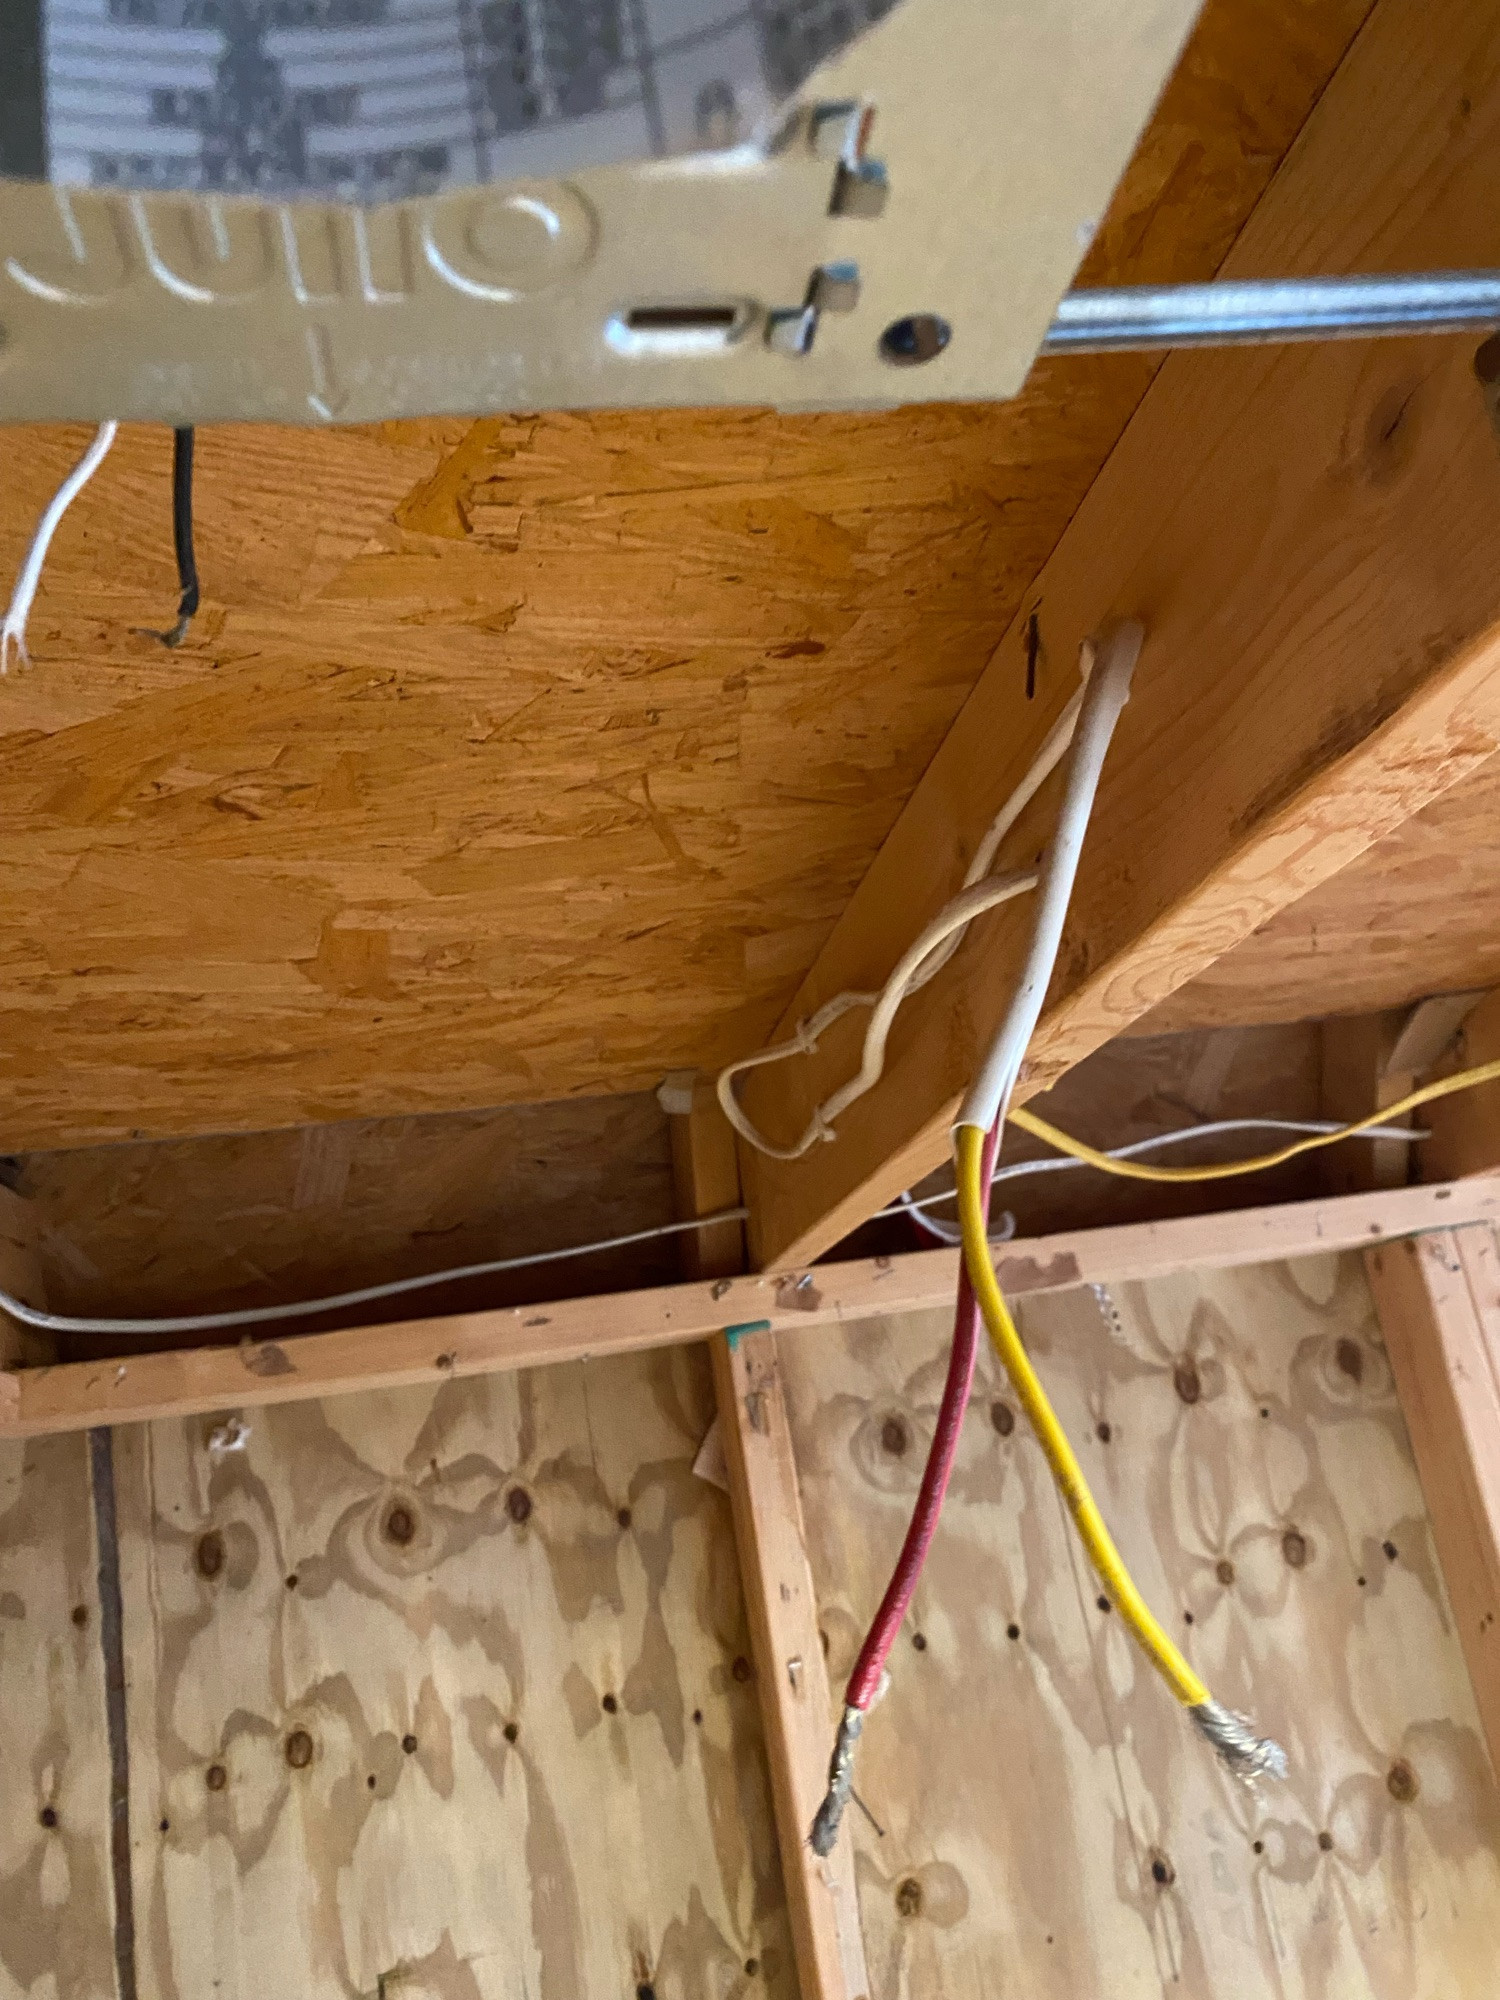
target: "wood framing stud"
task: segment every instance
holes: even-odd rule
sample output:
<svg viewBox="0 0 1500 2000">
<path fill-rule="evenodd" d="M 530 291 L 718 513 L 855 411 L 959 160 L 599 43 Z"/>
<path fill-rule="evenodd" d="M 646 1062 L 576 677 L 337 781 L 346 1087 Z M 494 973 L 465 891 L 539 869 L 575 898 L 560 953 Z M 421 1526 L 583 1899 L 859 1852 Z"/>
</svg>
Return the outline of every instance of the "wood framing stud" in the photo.
<svg viewBox="0 0 1500 2000">
<path fill-rule="evenodd" d="M 960 1253 L 947 1249 L 819 1267 L 803 1274 L 758 1274 L 622 1294 L 242 1343 L 0 1371 L 0 1435 L 23 1436 L 317 1398 L 367 1388 L 389 1388 L 706 1339 L 729 1327 L 758 1323 L 789 1334 L 952 1301 Z M 1455 1183 L 1077 1232 L 1008 1243 L 998 1265 L 1002 1284 L 1014 1295 L 1152 1276 L 1190 1266 L 1221 1268 L 1340 1249 L 1472 1222 L 1500 1223 L 1500 1178 L 1484 1176 Z"/>
<path fill-rule="evenodd" d="M 741 1195 L 735 1136 L 719 1105 L 711 1082 L 697 1077 L 679 1085 L 670 1078 L 657 1095 L 669 1113 L 675 1204 L 680 1219 L 709 1214 L 739 1206 Z M 715 1278 L 741 1272 L 745 1267 L 744 1225 L 733 1220 L 681 1238 L 680 1260 L 683 1278 Z M 676 1109 L 679 1096 L 690 1107 L 685 1111 Z"/>
<path fill-rule="evenodd" d="M 1421 1166 L 1424 1177 L 1436 1181 L 1489 1172 L 1500 1164 L 1500 1083 L 1491 1083 L 1453 1094 L 1422 1108 L 1422 1121 L 1431 1135 L 1421 1148 Z M 1500 1058 L 1500 992 L 1499 988 L 1484 997 L 1463 1022 L 1445 1069 L 1474 1067 Z"/>
<path fill-rule="evenodd" d="M 1500 1249 L 1493 1226 L 1473 1225 L 1367 1251 L 1368 1274 L 1431 1518 L 1433 1533 L 1493 1764 L 1500 1772 Z"/>
<path fill-rule="evenodd" d="M 33 1206 L 6 1187 L 0 1185 L 0 1290 L 28 1305 L 44 1309 L 46 1300 L 38 1242 L 38 1228 Z M 54 1350 L 51 1341 L 5 1312 L 0 1310 L 0 1367 L 32 1365 L 51 1361 Z"/>
<path fill-rule="evenodd" d="M 826 1863 L 814 1857 L 805 1839 L 821 1789 L 830 1744 L 829 1689 L 806 1548 L 796 1465 L 790 1437 L 774 1333 L 739 1328 L 716 1335 L 711 1345 L 719 1430 L 764 1727 L 777 1833 L 802 2000 L 863 2000 L 868 1991 L 851 1851 L 847 1843 Z M 683 1219 L 738 1205 L 739 1179 L 735 1139 L 708 1081 L 669 1077 L 658 1095 L 670 1119 L 677 1210 Z M 744 1269 L 744 1231 L 735 1222 L 684 1239 L 684 1271 L 692 1276 L 722 1281 Z"/>
<path fill-rule="evenodd" d="M 776 1333 L 761 1331 L 715 1338 L 713 1364 L 742 1574 L 758 1671 L 774 1802 L 803 2000 L 863 2000 L 869 1990 L 858 1911 L 852 1847 L 844 1838 L 825 1862 L 807 1845 L 807 1832 L 823 1791 L 832 1739 L 829 1684 L 807 1554 L 795 1458 L 781 1380 Z"/>
</svg>

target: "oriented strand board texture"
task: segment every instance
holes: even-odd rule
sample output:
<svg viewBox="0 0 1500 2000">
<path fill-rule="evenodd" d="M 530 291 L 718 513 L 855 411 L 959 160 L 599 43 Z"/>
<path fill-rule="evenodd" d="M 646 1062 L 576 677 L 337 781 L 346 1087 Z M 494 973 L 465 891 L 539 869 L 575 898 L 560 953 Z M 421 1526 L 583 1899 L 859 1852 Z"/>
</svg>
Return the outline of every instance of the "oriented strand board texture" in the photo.
<svg viewBox="0 0 1500 2000">
<path fill-rule="evenodd" d="M 741 411 L 485 419 L 319 434 L 225 427 L 199 439 L 197 542 L 206 603 L 186 645 L 172 653 L 139 632 L 170 617 L 169 441 L 163 431 L 128 430 L 57 538 L 33 621 L 34 670 L 0 685 L 0 823 L 10 860 L 0 905 L 0 1146 L 10 1149 L 499 1104 L 648 1085 L 674 1066 L 712 1067 L 761 1041 L 799 983 L 1152 377 L 1149 357 L 1048 362 L 1011 405 L 812 417 Z M 1084 267 L 1089 283 L 1208 276 L 1218 264 L 1368 9 L 1364 0 L 1212 0 Z M 11 435 L 0 507 L 0 572 L 10 574 L 83 433 L 40 429 Z"/>
<path fill-rule="evenodd" d="M 661 2000 L 796 2000 L 728 1499 L 691 1472 L 714 1409 L 706 1352 L 686 1350 L 256 1412 L 243 1450 L 215 1451 L 212 1419 L 160 1423 L 118 1433 L 122 1580 L 127 1612 L 135 1895 L 141 2000 L 261 2000 L 269 1994 L 325 2000 L 568 2000 L 651 1991 Z"/>
<path fill-rule="evenodd" d="M 1359 861 L 1281 913 L 1138 1023 L 1141 1033 L 1225 1023 L 1287 1021 L 1325 1014 L 1377 1011 L 1440 993 L 1500 984 L 1500 933 L 1493 918 L 1500 896 L 1500 766 L 1493 761 L 1376 846 Z"/>
<path fill-rule="evenodd" d="M 0 1445 L 0 1698 L 4 1752 L 0 1760 L 0 2000 L 117 2000 L 109 1827 L 110 1766 L 87 1438 L 81 1434 Z"/>
<path fill-rule="evenodd" d="M 1500 1810 L 1387 1363 L 1359 1260 L 1349 1256 L 1121 1286 L 1113 1299 L 1084 1290 L 1026 1301 L 1021 1326 L 1137 1582 L 1222 1700 L 1253 1711 L 1289 1748 L 1291 1781 L 1253 1796 L 1226 1779 L 1135 1649 L 1077 1550 L 1035 1443 L 985 1354 L 940 1535 L 894 1658 L 893 1684 L 862 1739 L 858 1783 L 870 1815 L 851 1815 L 874 2000 L 974 2000 L 1003 1991 L 1220 2000 L 1444 2000 L 1491 1991 L 1500 1900 Z M 897 1549 L 941 1390 L 947 1316 L 925 1314 L 782 1343 L 814 1573 L 837 1691 Z"/>
<path fill-rule="evenodd" d="M 38 1223 L 49 1304 L 57 1311 L 108 1316 L 170 1314 L 269 1305 L 475 1263 L 591 1242 L 668 1223 L 674 1216 L 669 1133 L 655 1096 L 645 1093 L 473 1112 L 310 1126 L 297 1130 L 157 1141 L 35 1154 L 20 1160 L 18 1182 Z M 671 1238 L 402 1296 L 389 1304 L 391 1318 L 674 1282 L 679 1239 Z"/>
</svg>

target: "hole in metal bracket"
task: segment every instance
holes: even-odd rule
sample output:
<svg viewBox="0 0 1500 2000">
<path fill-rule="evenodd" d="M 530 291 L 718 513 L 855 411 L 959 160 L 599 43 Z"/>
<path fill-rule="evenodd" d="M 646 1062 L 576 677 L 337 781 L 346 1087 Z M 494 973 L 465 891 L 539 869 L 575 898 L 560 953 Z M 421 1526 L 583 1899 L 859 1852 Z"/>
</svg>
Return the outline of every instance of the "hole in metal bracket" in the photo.
<svg viewBox="0 0 1500 2000">
<path fill-rule="evenodd" d="M 936 314 L 920 313 L 901 318 L 888 325 L 880 338 L 879 347 L 882 358 L 895 366 L 915 366 L 931 361 L 947 347 L 952 337 L 952 329 L 948 322 Z"/>
<path fill-rule="evenodd" d="M 618 353 L 632 357 L 677 358 L 723 352 L 745 331 L 754 316 L 753 308 L 744 301 L 718 301 L 710 302 L 677 302 L 635 306 L 612 317 L 606 328 L 606 341 Z"/>
</svg>

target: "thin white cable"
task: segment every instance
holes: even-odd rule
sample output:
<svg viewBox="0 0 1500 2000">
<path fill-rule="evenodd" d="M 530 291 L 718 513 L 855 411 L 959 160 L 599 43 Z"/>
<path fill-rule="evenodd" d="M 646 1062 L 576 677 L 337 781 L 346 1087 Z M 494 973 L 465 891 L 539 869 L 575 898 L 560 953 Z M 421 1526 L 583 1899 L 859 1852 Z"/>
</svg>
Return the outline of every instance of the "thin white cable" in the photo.
<svg viewBox="0 0 1500 2000">
<path fill-rule="evenodd" d="M 114 419 L 100 424 L 86 452 L 63 481 L 40 520 L 17 579 L 0 633 L 0 674 L 8 673 L 12 643 L 22 664 L 31 663 L 26 644 L 26 630 L 50 544 L 63 516 L 78 494 L 91 479 L 113 443 L 119 426 Z"/>
<path fill-rule="evenodd" d="M 1049 732 L 1027 772 L 995 816 L 975 852 L 959 890 L 909 948 L 878 993 L 846 991 L 834 996 L 787 1039 L 727 1066 L 716 1079 L 717 1099 L 734 1129 L 756 1149 L 770 1158 L 786 1161 L 801 1158 L 819 1139 L 833 1139 L 832 1122 L 880 1079 L 891 1023 L 904 1000 L 929 982 L 954 956 L 975 917 L 1035 885 L 1038 877 L 1030 872 L 987 879 L 1000 845 L 1065 754 L 1076 730 L 1093 658 L 1091 645 L 1084 645 L 1080 663 L 1085 685 L 1073 696 Z M 814 1051 L 822 1034 L 846 1013 L 861 1006 L 875 1010 L 864 1040 L 859 1073 L 816 1108 L 801 1137 L 789 1147 L 777 1147 L 760 1132 L 744 1111 L 734 1091 L 735 1078 L 746 1071 Z"/>
<path fill-rule="evenodd" d="M 97 1318 L 50 1314 L 0 1290 L 0 1310 L 39 1330 L 65 1333 L 140 1334 L 226 1330 L 239 1326 L 312 1315 L 435 1287 L 453 1281 L 568 1259 L 747 1218 L 750 1211 L 740 1205 L 702 1217 L 575 1246 L 455 1268 L 315 1299 L 221 1313 L 154 1318 Z M 1265 1119 L 1225 1120 L 1155 1136 L 1112 1151 L 1110 1157 L 1123 1158 L 1182 1139 L 1250 1129 L 1322 1132 L 1341 1129 L 1334 1123 Z M 1017 1163 L 997 1170 L 995 1181 L 1038 1173 L 1087 1167 L 1090 1163 L 1065 1156 Z M 877 1212 L 875 1219 L 921 1210 L 955 1199 L 955 1190 L 919 1197 L 903 1193 L 898 1203 Z M 1356 1136 L 1414 1141 L 1429 1135 L 1419 1130 L 1402 1127 L 1373 1127 Z M 947 1227 L 937 1219 L 923 1215 L 920 1219 L 935 1230 Z"/>
<path fill-rule="evenodd" d="M 897 1011 L 908 995 L 933 975 L 926 968 L 928 959 L 946 960 L 973 918 L 1037 886 L 1037 872 L 1029 870 L 989 877 L 965 887 L 923 931 L 898 962 L 878 998 L 866 1033 L 860 1071 L 819 1106 L 819 1117 L 828 1126 L 853 1102 L 873 1088 L 882 1073 L 888 1036 Z"/>
<path fill-rule="evenodd" d="M 1093 660 L 1093 648 L 1085 643 L 1080 660 L 1083 683 L 1070 700 L 1045 740 L 1023 779 L 995 817 L 975 853 L 961 885 L 965 890 L 988 876 L 998 848 L 1067 751 L 1075 732 Z M 905 982 L 903 998 L 920 989 L 949 962 L 963 941 L 967 926 L 951 934 L 943 946 L 931 953 Z"/>
<path fill-rule="evenodd" d="M 1183 1141 L 1235 1132 L 1274 1131 L 1306 1135 L 1327 1134 L 1344 1129 L 1337 1121 L 1300 1121 L 1268 1117 L 1222 1120 L 1179 1129 L 1106 1150 L 1111 1159 L 1127 1159 Z M 956 1188 L 921 1197 L 904 1190 L 896 1203 L 876 1213 L 881 1217 L 910 1214 L 946 1243 L 960 1244 L 961 1232 L 955 1227 L 922 1211 L 957 1199 Z M 1039 1174 L 1079 1170 L 1103 1171 L 1086 1161 L 1067 1154 L 1017 1162 L 996 1168 L 992 1184 Z M 1426 1131 L 1412 1127 L 1382 1126 L 1367 1128 L 1351 1137 L 1374 1140 L 1382 1138 L 1414 1143 L 1431 1135 Z"/>
<path fill-rule="evenodd" d="M 215 1313 L 151 1318 L 101 1318 L 50 1314 L 0 1290 L 0 1309 L 27 1325 L 46 1332 L 135 1335 L 223 1330 L 349 1308 L 463 1279 L 489 1275 L 577 1257 L 747 1218 L 748 1208 L 741 1205 L 701 1217 L 579 1245 L 447 1269 L 440 1272 L 378 1284 L 317 1299 Z"/>
<path fill-rule="evenodd" d="M 961 1245 L 961 1235 L 956 1226 L 925 1213 L 925 1206 L 943 1197 L 928 1197 L 919 1202 L 904 1191 L 896 1204 L 877 1213 L 882 1217 L 903 1214 L 933 1239 L 947 1246 Z M 1002 1211 L 998 1221 L 992 1215 L 989 1239 L 992 1245 L 998 1245 L 1013 1239 L 1016 1231 L 1016 1218 L 1010 1210 Z"/>
<path fill-rule="evenodd" d="M 1129 695 L 1131 680 L 1144 638 L 1143 626 L 1132 621 L 1117 625 L 1100 647 L 1084 696 L 1072 749 L 1056 831 L 1045 858 L 1032 938 L 1018 987 L 964 1100 L 956 1122 L 988 1132 L 1002 1118 L 1042 1008 L 1060 948 L 1065 918 L 1104 762 L 1120 714 Z"/>
<path fill-rule="evenodd" d="M 991 877 L 961 891 L 917 937 L 878 994 L 848 991 L 835 996 L 786 1041 L 727 1065 L 716 1081 L 717 1098 L 732 1126 L 758 1150 L 776 1160 L 800 1159 L 819 1138 L 832 1138 L 831 1122 L 880 1078 L 891 1021 L 910 987 L 907 982 L 929 954 L 983 913 L 1036 885 L 1036 873 L 1026 872 Z M 734 1081 L 741 1072 L 784 1059 L 791 1054 L 812 1052 L 821 1036 L 837 1019 L 858 1006 L 875 1009 L 866 1033 L 860 1071 L 817 1107 L 799 1140 L 789 1147 L 776 1147 L 758 1131 L 734 1093 Z"/>
</svg>

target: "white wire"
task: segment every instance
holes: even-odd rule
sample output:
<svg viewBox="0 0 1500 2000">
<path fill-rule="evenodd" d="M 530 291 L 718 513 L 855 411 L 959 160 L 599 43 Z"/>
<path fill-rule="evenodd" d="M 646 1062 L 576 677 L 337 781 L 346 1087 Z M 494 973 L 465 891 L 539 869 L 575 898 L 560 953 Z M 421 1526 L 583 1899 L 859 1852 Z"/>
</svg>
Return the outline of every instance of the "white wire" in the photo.
<svg viewBox="0 0 1500 2000">
<path fill-rule="evenodd" d="M 944 1197 L 927 1197 L 919 1202 L 904 1191 L 898 1198 L 897 1204 L 877 1212 L 881 1216 L 906 1215 L 922 1230 L 946 1246 L 959 1246 L 962 1240 L 961 1233 L 956 1226 L 924 1212 L 927 1205 L 941 1199 L 956 1199 L 955 1191 Z M 1006 1209 L 999 1218 L 997 1227 L 993 1217 L 988 1239 L 993 1246 L 1013 1240 L 1016 1230 L 1016 1217 Z"/>
<path fill-rule="evenodd" d="M 989 1132 L 1003 1118 L 1054 971 L 1070 897 L 1105 758 L 1129 689 L 1144 637 L 1142 625 L 1131 620 L 1115 627 L 1100 649 L 1083 698 L 1055 834 L 1045 860 L 1032 936 L 1020 980 L 1011 1002 L 961 1105 L 956 1123 Z"/>
<path fill-rule="evenodd" d="M 94 474 L 113 443 L 119 426 L 114 419 L 100 424 L 86 452 L 63 481 L 40 520 L 17 579 L 0 633 L 0 674 L 8 672 L 12 643 L 22 664 L 31 663 L 26 644 L 27 625 L 51 541 L 65 512 Z"/>
<path fill-rule="evenodd" d="M 819 1138 L 832 1138 L 832 1122 L 880 1079 L 891 1024 L 924 960 L 961 933 L 974 918 L 1035 886 L 1038 877 L 1033 871 L 993 877 L 965 889 L 928 925 L 908 949 L 879 993 L 844 992 L 825 1005 L 791 1040 L 726 1066 L 717 1080 L 716 1095 L 732 1125 L 759 1150 L 776 1159 L 790 1160 L 802 1157 Z M 792 1147 L 776 1147 L 758 1132 L 733 1092 L 734 1078 L 743 1071 L 816 1047 L 819 1036 L 841 1015 L 860 1005 L 874 1009 L 864 1040 L 860 1071 L 817 1107 L 799 1140 Z"/>
<path fill-rule="evenodd" d="M 731 1124 L 754 1146 L 774 1159 L 798 1159 L 820 1138 L 832 1138 L 831 1122 L 880 1078 L 891 1023 L 924 959 L 962 932 L 974 918 L 1034 886 L 1038 877 L 1032 871 L 988 878 L 967 888 L 954 897 L 910 946 L 879 993 L 846 991 L 834 997 L 787 1041 L 728 1065 L 717 1078 L 716 1095 Z M 792 1147 L 780 1148 L 765 1139 L 749 1119 L 733 1090 L 734 1079 L 743 1071 L 814 1049 L 821 1034 L 838 1019 L 858 1006 L 875 1009 L 866 1033 L 861 1069 L 817 1108 L 800 1138 Z"/>
<path fill-rule="evenodd" d="M 214 1331 L 343 1309 L 460 1280 L 564 1260 L 747 1218 L 748 1208 L 739 1206 L 701 1217 L 574 1246 L 439 1271 L 315 1299 L 219 1313 L 152 1318 L 100 1318 L 51 1314 L 0 1290 L 0 1310 L 41 1331 L 111 1335 Z M 1159 1135 L 1110 1151 L 1111 1158 L 1125 1158 L 1181 1140 L 1252 1129 L 1318 1133 L 1342 1129 L 1332 1122 L 1267 1119 L 1224 1120 Z M 896 1204 L 879 1211 L 871 1220 L 912 1212 L 937 1235 L 949 1226 L 918 1212 L 956 1198 L 955 1190 L 919 1197 L 904 1192 Z M 1039 1173 L 1087 1167 L 1091 1163 L 1064 1156 L 1015 1163 L 995 1171 L 995 1181 Z M 1373 1127 L 1356 1136 L 1414 1141 L 1428 1135 L 1407 1127 Z"/>
<path fill-rule="evenodd" d="M 930 981 L 953 958 L 974 918 L 1037 885 L 1038 875 L 1029 871 L 991 878 L 988 874 L 1000 845 L 1068 749 L 1077 726 L 1086 690 L 1080 687 L 1052 727 L 1024 777 L 995 816 L 975 852 L 958 893 L 944 907 L 902 957 L 878 993 L 848 990 L 836 995 L 805 1022 L 799 1023 L 792 1037 L 724 1067 L 716 1081 L 717 1098 L 732 1127 L 758 1151 L 775 1160 L 790 1161 L 802 1157 L 819 1139 L 832 1140 L 834 1120 L 881 1078 L 890 1027 L 903 1001 Z M 846 1013 L 862 1007 L 874 1010 L 864 1038 L 860 1070 L 817 1107 L 799 1139 L 787 1148 L 774 1145 L 756 1127 L 736 1097 L 733 1083 L 742 1072 L 815 1051 L 822 1034 Z M 1085 684 L 1092 664 L 1092 649 L 1085 646 L 1080 660 Z"/>
<path fill-rule="evenodd" d="M 0 1309 L 27 1325 L 47 1332 L 125 1335 L 213 1331 L 304 1316 L 356 1306 L 452 1282 L 568 1259 L 747 1218 L 748 1208 L 739 1206 L 701 1217 L 574 1246 L 447 1269 L 440 1272 L 378 1284 L 317 1299 L 215 1313 L 151 1318 L 99 1318 L 50 1314 L 0 1290 Z"/>
<path fill-rule="evenodd" d="M 1236 1132 L 1273 1131 L 1300 1134 L 1327 1134 L 1344 1129 L 1337 1121 L 1302 1121 L 1267 1117 L 1223 1120 L 1177 1129 L 1106 1151 L 1110 1159 L 1127 1159 L 1182 1141 Z M 920 1211 L 957 1199 L 956 1188 L 921 1197 L 903 1191 L 897 1203 L 877 1212 L 880 1217 L 909 1214 L 948 1243 L 959 1244 L 962 1234 L 954 1227 Z M 992 1178 L 993 1184 L 1040 1174 L 1082 1169 L 1100 1172 L 1091 1162 L 1067 1154 L 1017 1162 L 997 1168 Z M 1415 1144 L 1431 1134 L 1413 1127 L 1377 1126 L 1349 1136 L 1368 1139 L 1392 1139 Z"/>
</svg>

